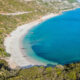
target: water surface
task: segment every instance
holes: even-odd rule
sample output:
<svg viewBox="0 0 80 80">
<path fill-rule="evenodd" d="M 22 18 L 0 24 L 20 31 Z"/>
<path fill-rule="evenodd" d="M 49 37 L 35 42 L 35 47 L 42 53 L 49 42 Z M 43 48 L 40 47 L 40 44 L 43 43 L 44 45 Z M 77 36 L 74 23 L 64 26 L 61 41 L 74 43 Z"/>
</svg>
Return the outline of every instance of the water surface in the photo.
<svg viewBox="0 0 80 80">
<path fill-rule="evenodd" d="M 43 22 L 40 24 L 31 29 L 28 33 L 29 34 L 26 34 L 23 40 L 23 44 L 24 48 L 26 48 L 25 52 L 27 53 L 25 54 L 32 58 L 40 62 L 42 62 L 46 64 L 54 64 L 52 65 L 61 64 L 66 64 L 75 62 L 80 61 L 80 8 L 78 8 L 78 9 L 65 12 L 61 15 L 55 17 Z"/>
</svg>

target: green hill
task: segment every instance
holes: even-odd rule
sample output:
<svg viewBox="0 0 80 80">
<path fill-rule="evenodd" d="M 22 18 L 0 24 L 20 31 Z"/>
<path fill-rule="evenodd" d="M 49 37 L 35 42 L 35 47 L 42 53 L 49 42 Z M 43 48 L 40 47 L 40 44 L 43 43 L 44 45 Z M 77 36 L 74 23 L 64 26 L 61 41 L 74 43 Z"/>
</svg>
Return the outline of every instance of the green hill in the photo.
<svg viewBox="0 0 80 80">
<path fill-rule="evenodd" d="M 7 62 L 3 60 L 0 60 L 0 80 L 80 80 L 80 63 L 71 64 L 63 66 L 61 65 L 59 65 L 55 67 L 45 67 L 41 66 L 39 67 L 35 66 L 31 68 L 25 69 L 21 69 L 17 68 L 16 70 L 13 70 L 9 68 Z"/>
</svg>

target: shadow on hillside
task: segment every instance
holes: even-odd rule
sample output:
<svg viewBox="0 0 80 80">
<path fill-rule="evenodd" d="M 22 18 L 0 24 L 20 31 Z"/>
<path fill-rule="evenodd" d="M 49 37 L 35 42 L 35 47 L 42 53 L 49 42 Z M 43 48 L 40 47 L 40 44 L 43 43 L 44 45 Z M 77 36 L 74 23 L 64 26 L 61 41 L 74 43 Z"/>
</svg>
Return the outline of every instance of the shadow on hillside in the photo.
<svg viewBox="0 0 80 80">
<path fill-rule="evenodd" d="M 21 67 L 22 69 L 29 68 L 37 66 L 37 67 L 44 66 L 45 68 L 48 67 L 55 67 L 57 65 L 47 64 L 46 66 L 42 65 L 30 65 Z"/>
</svg>

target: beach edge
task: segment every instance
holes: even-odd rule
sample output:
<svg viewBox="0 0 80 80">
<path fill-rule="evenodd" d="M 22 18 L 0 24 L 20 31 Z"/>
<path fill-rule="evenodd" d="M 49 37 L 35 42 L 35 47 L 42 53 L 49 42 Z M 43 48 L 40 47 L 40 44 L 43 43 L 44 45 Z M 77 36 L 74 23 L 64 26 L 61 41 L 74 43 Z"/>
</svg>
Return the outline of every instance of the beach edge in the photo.
<svg viewBox="0 0 80 80">
<path fill-rule="evenodd" d="M 9 66 L 12 68 L 21 67 L 25 67 L 37 65 L 42 65 L 44 64 L 40 64 L 38 61 L 38 63 L 33 61 L 28 60 L 26 55 L 26 57 L 25 58 L 24 53 L 21 49 L 22 48 L 21 45 L 21 40 L 25 35 L 26 34 L 27 34 L 29 30 L 42 22 L 51 18 L 60 15 L 58 14 L 51 13 L 47 15 L 46 15 L 35 21 L 31 22 L 27 24 L 22 24 L 24 25 L 19 26 L 8 35 L 4 40 L 4 44 L 6 52 L 10 54 L 10 56 L 7 61 L 8 61 Z"/>
</svg>

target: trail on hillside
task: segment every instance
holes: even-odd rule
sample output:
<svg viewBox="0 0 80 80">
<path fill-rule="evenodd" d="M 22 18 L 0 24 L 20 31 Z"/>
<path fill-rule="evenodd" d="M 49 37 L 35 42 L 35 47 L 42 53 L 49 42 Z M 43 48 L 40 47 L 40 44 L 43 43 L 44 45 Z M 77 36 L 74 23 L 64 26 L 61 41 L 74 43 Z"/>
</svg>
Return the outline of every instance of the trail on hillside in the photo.
<svg viewBox="0 0 80 80">
<path fill-rule="evenodd" d="M 25 12 L 21 12 L 11 13 L 0 13 L 0 15 L 12 15 L 12 16 L 25 14 L 30 13 L 33 11 L 26 12 L 28 11 Z"/>
</svg>

